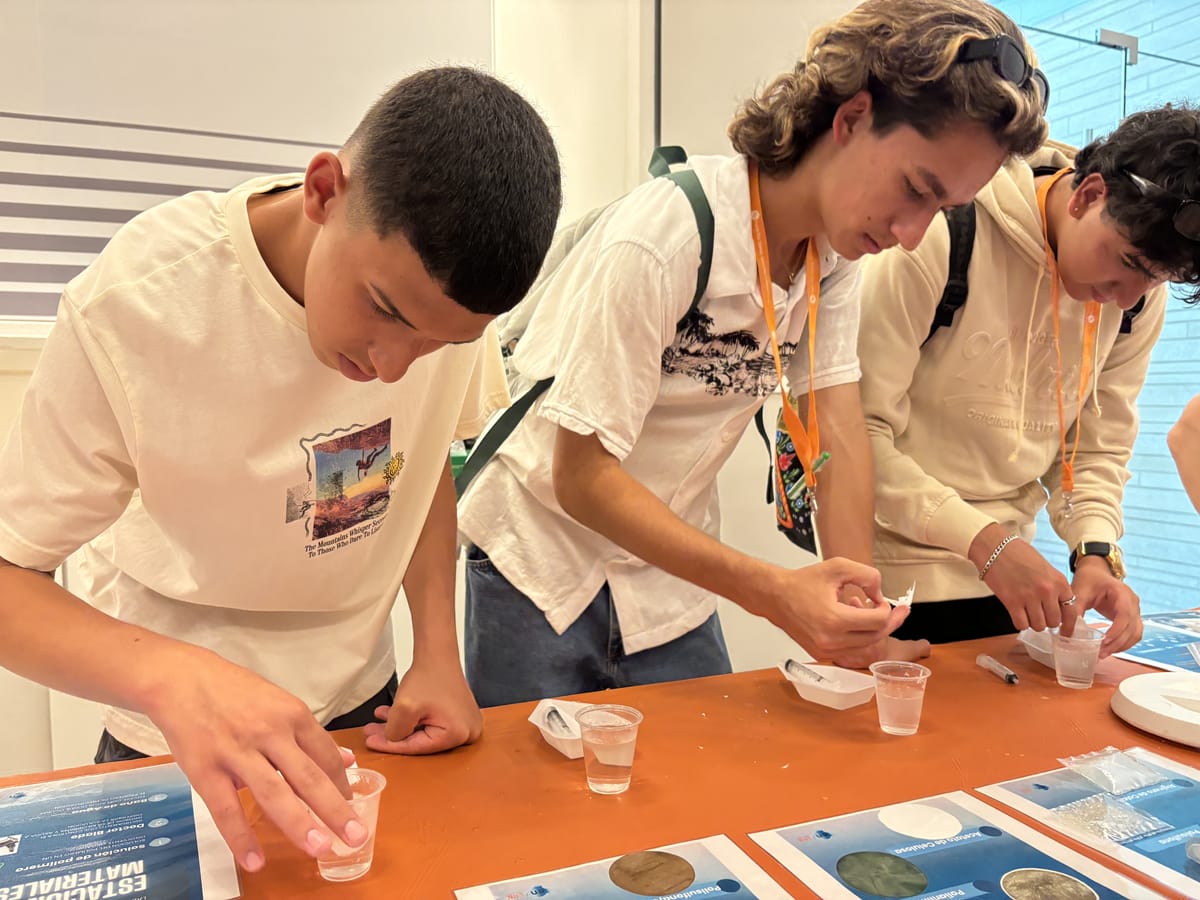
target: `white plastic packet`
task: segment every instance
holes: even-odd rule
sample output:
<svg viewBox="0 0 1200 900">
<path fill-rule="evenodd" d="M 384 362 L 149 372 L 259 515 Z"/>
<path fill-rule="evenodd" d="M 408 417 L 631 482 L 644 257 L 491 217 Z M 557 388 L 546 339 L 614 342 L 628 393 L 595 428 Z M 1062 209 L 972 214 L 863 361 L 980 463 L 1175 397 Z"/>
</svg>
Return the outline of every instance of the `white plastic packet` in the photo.
<svg viewBox="0 0 1200 900">
<path fill-rule="evenodd" d="M 1135 758 L 1110 745 L 1102 750 L 1073 757 L 1061 758 L 1059 762 L 1108 793 L 1119 795 L 1165 781 L 1168 777 Z"/>
<path fill-rule="evenodd" d="M 1122 843 L 1171 829 L 1170 825 L 1108 794 L 1097 794 L 1054 808 L 1051 813 L 1063 822 L 1101 838 Z"/>
</svg>

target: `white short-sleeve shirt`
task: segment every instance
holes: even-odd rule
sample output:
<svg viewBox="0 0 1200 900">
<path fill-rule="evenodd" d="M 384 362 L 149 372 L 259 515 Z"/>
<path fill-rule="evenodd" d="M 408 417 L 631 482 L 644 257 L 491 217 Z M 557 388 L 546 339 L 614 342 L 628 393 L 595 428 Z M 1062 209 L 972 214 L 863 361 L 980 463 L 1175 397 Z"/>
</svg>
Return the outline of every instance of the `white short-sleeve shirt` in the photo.
<svg viewBox="0 0 1200 900">
<path fill-rule="evenodd" d="M 94 264 L 70 283 L 10 438 L 0 451 L 0 557 L 27 568 L 50 570 L 82 545 L 82 591 L 93 604 L 119 619 L 211 650 L 262 675 L 303 700 L 322 723 L 354 708 L 381 688 L 394 668 L 389 616 L 455 437 L 477 434 L 491 413 L 508 402 L 503 367 L 493 329 L 482 340 L 424 356 L 395 384 L 351 382 L 318 362 L 310 348 L 304 311 L 275 281 L 256 246 L 245 207 L 250 195 L 301 181 L 296 175 L 256 180 L 224 194 L 197 192 L 150 209 L 119 230 Z M 105 724 L 117 739 L 145 753 L 166 753 L 167 745 L 146 716 L 109 709 Z"/>
<path fill-rule="evenodd" d="M 754 415 L 778 385 L 765 323 L 752 242 L 746 160 L 739 157 L 695 157 L 690 164 L 701 182 L 715 218 L 714 251 L 708 287 L 698 307 L 677 330 L 694 296 L 701 246 L 694 216 L 685 195 L 668 179 L 653 179 L 610 207 L 554 273 L 511 361 L 524 377 L 555 379 L 459 502 L 460 530 L 466 539 L 481 547 L 509 581 L 544 611 L 551 626 L 560 634 L 577 619 L 606 580 L 610 586 L 627 653 L 663 644 L 700 625 L 715 610 L 715 595 L 647 564 L 567 515 L 555 500 L 551 472 L 556 427 L 596 436 L 628 472 L 687 522 L 718 538 L 720 529 L 715 477 Z M 820 240 L 822 278 L 814 387 L 818 389 L 859 380 L 856 350 L 858 322 L 857 266 L 841 258 Z M 774 287 L 779 339 L 792 391 L 808 390 L 805 277 L 800 272 L 789 291 Z"/>
</svg>

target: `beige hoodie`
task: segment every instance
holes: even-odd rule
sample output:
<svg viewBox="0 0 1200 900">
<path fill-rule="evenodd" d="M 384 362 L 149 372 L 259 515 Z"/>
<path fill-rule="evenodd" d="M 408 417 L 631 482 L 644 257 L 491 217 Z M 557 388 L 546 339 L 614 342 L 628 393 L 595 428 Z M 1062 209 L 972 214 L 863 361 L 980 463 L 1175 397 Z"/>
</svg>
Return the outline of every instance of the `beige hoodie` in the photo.
<svg viewBox="0 0 1200 900">
<path fill-rule="evenodd" d="M 1060 487 L 1061 465 L 1051 297 L 1032 167 L 1070 165 L 1074 150 L 1052 142 L 1027 160 L 1009 161 L 977 197 L 977 231 L 969 271 L 969 297 L 949 327 L 944 327 L 922 348 L 948 275 L 949 238 L 945 218 L 937 216 L 917 251 L 890 250 L 864 264 L 859 352 L 863 374 L 861 388 L 877 477 L 875 561 L 883 575 L 883 593 L 893 597 L 916 581 L 918 601 L 936 601 L 990 594 L 966 555 L 973 538 L 992 521 L 1031 539 L 1035 514 L 1049 501 L 1050 522 L 1065 543 L 1062 558 L 1049 561 L 1064 568 L 1070 549 L 1081 540 L 1116 541 L 1123 531 L 1120 503 L 1137 426 L 1136 400 L 1164 316 L 1166 290 L 1155 289 L 1127 335 L 1118 335 L 1122 310 L 1110 304 L 1103 305 L 1096 346 L 1096 378 L 1079 420 L 1075 421 L 1085 305 L 1061 291 L 1061 338 L 1068 455 L 1079 430 L 1072 512 L 1066 516 Z"/>
</svg>

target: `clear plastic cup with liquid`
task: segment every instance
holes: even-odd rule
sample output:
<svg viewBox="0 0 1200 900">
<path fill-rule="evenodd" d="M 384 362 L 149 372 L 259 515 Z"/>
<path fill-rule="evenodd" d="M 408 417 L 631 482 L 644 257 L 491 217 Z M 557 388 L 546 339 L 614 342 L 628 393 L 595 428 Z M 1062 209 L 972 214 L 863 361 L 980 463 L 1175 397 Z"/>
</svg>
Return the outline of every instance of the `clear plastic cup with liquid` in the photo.
<svg viewBox="0 0 1200 900">
<path fill-rule="evenodd" d="M 1058 684 L 1064 687 L 1076 689 L 1086 689 L 1092 687 L 1096 667 L 1098 662 L 1103 632 L 1086 626 L 1081 622 L 1077 622 L 1072 636 L 1066 637 L 1059 633 L 1054 635 L 1054 662 Z"/>
<path fill-rule="evenodd" d="M 318 858 L 319 873 L 324 879 L 334 882 L 350 881 L 362 877 L 371 868 L 381 794 L 387 782 L 383 775 L 372 770 L 357 768 L 347 768 L 346 773 L 352 793 L 349 802 L 357 818 L 368 831 L 366 842 L 357 847 L 350 847 L 334 834 L 331 848 Z"/>
<path fill-rule="evenodd" d="M 927 667 L 913 662 L 887 660 L 873 663 L 869 667 L 875 678 L 876 687 L 875 691 L 880 727 L 884 732 L 895 735 L 910 735 L 917 732 L 921 716 L 926 682 L 931 673 Z"/>
<path fill-rule="evenodd" d="M 590 706 L 577 712 L 575 717 L 580 727 L 585 768 L 588 786 L 593 792 L 601 794 L 618 794 L 627 790 L 630 783 L 638 729 L 643 717 L 639 711 L 631 707 L 613 704 L 601 704 Z"/>
</svg>

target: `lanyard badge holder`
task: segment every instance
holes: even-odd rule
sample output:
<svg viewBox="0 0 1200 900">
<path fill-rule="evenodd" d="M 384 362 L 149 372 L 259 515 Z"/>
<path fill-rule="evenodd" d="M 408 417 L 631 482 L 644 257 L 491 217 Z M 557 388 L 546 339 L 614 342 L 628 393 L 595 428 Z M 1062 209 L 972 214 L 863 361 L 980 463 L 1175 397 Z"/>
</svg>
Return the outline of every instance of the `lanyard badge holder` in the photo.
<svg viewBox="0 0 1200 900">
<path fill-rule="evenodd" d="M 748 165 L 751 200 L 751 227 L 765 320 L 782 397 L 782 409 L 777 429 L 774 457 L 774 472 L 776 515 L 779 528 L 796 545 L 816 554 L 818 544 L 813 519 L 817 506 L 815 491 L 817 470 L 828 460 L 829 454 L 820 452 L 815 392 L 815 340 L 820 290 L 820 259 L 814 238 L 807 241 L 805 268 L 807 303 L 807 332 L 809 372 L 807 427 L 802 423 L 791 398 L 779 351 L 770 264 L 763 218 L 757 165 L 751 160 Z"/>
</svg>

